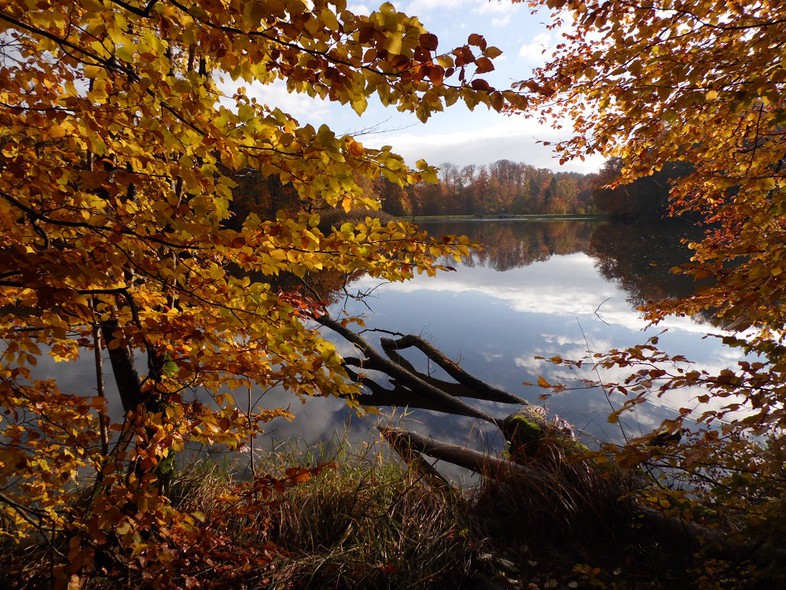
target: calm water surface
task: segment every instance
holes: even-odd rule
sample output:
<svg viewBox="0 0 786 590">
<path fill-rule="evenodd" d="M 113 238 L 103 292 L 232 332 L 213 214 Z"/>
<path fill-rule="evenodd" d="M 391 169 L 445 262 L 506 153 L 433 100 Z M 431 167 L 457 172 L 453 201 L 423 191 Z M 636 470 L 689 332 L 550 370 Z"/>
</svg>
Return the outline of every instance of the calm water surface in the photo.
<svg viewBox="0 0 786 590">
<path fill-rule="evenodd" d="M 345 305 L 348 313 L 362 315 L 368 327 L 421 335 L 478 378 L 545 407 L 574 424 L 585 439 L 622 440 L 620 426 L 609 424 L 605 416 L 622 401 L 608 398 L 600 388 L 578 388 L 540 401 L 541 388 L 524 383 L 537 383 L 538 377 L 576 387 L 582 378 L 597 379 L 593 372 L 577 373 L 535 358 L 556 356 L 577 359 L 593 352 L 639 344 L 665 329 L 659 343 L 667 352 L 684 354 L 700 367 L 715 371 L 735 363 L 740 353 L 723 348 L 719 340 L 705 335 L 721 332 L 708 323 L 680 317 L 649 329 L 635 307 L 648 299 L 689 294 L 693 286 L 688 279 L 677 280 L 668 269 L 687 259 L 687 252 L 677 247 L 686 230 L 582 221 L 539 222 L 487 220 L 426 226 L 433 234 L 464 233 L 488 246 L 452 271 L 433 278 L 422 276 L 404 284 L 382 284 L 367 277 L 352 284 L 354 291 L 372 291 L 362 304 L 353 300 L 338 302 L 332 311 L 336 316 Z M 291 423 L 281 419 L 272 422 L 260 442 L 266 449 L 298 441 L 301 446 L 317 445 L 343 436 L 357 442 L 376 436 L 375 423 L 392 423 L 441 439 L 484 449 L 499 450 L 503 444 L 495 430 L 473 419 L 404 408 L 382 408 L 378 416 L 359 417 L 349 412 L 341 400 L 318 398 L 303 404 L 284 391 L 270 391 L 261 397 L 267 407 L 289 406 L 297 418 Z M 655 426 L 675 408 L 694 405 L 695 392 L 686 392 L 640 406 L 625 422 L 625 433 L 634 436 Z M 63 391 L 93 390 L 95 381 L 92 362 L 84 358 L 77 363 L 55 364 L 45 357 L 38 368 L 61 381 Z M 499 418 L 517 409 L 507 405 L 474 401 L 470 402 Z M 434 372 L 422 356 L 405 354 L 419 370 Z M 356 355 L 349 344 L 331 336 L 344 356 Z M 621 370 L 599 374 L 607 382 L 625 377 Z M 108 391 L 114 411 L 119 412 L 119 401 Z M 376 334 L 367 331 L 366 338 L 376 342 Z"/>
<path fill-rule="evenodd" d="M 580 373 L 535 358 L 556 356 L 577 359 L 594 352 L 644 343 L 649 337 L 663 332 L 659 343 L 665 351 L 686 355 L 700 368 L 714 370 L 733 365 L 740 356 L 706 334 L 722 333 L 709 323 L 679 317 L 650 329 L 635 307 L 649 299 L 688 294 L 694 287 L 688 279 L 674 277 L 669 269 L 688 258 L 687 251 L 679 247 L 679 238 L 690 230 L 580 221 L 560 222 L 482 221 L 425 225 L 434 234 L 463 233 L 488 245 L 456 269 L 433 278 L 422 276 L 403 284 L 382 284 L 367 277 L 352 284 L 357 291 L 373 291 L 363 304 L 342 301 L 350 313 L 362 315 L 368 329 L 381 329 L 421 335 L 477 377 L 545 407 L 573 423 L 585 438 L 618 441 L 624 436 L 619 426 L 608 423 L 606 416 L 622 399 L 609 399 L 600 388 L 578 388 L 540 401 L 543 389 L 525 383 L 537 383 L 538 377 L 576 387 L 582 378 L 597 379 L 592 371 Z M 296 436 L 311 444 L 330 438 L 336 428 L 353 439 L 364 439 L 375 421 L 391 421 L 437 438 L 481 448 L 498 449 L 502 443 L 494 430 L 471 418 L 455 417 L 421 410 L 383 409 L 380 418 L 358 419 L 347 414 L 340 404 L 320 399 L 290 406 L 299 417 L 295 423 L 271 423 L 270 442 Z M 635 436 L 654 427 L 674 409 L 694 405 L 695 392 L 685 392 L 642 406 L 624 422 L 625 434 Z M 470 402 L 500 418 L 517 409 L 506 405 L 474 401 Z M 434 371 L 422 356 L 406 354 L 419 370 Z M 599 375 L 606 382 L 625 377 L 623 371 L 605 371 Z M 355 354 L 351 346 L 335 337 L 340 353 L 351 356 Z M 285 395 L 274 394 L 268 402 L 288 403 Z M 375 342 L 373 331 L 364 335 Z"/>
</svg>

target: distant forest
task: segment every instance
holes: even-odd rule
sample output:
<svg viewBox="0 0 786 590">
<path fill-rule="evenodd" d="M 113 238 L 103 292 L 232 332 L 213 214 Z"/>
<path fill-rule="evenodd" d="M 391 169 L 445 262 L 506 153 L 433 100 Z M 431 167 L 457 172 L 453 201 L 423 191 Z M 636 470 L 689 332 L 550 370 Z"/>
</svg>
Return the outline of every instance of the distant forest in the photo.
<svg viewBox="0 0 786 590">
<path fill-rule="evenodd" d="M 394 215 L 440 215 L 451 214 L 464 215 L 471 214 L 478 215 L 552 213 L 586 213 L 592 209 L 593 180 L 595 176 L 576 173 L 553 172 L 549 170 L 507 160 L 500 160 L 488 166 L 469 165 L 461 168 L 449 163 L 440 165 L 439 184 L 419 184 L 404 189 L 383 180 L 377 188 L 383 203 L 384 210 Z"/>
<path fill-rule="evenodd" d="M 690 167 L 684 164 L 674 164 L 653 175 L 630 184 L 611 189 L 605 187 L 619 177 L 622 161 L 616 157 L 606 162 L 598 173 L 557 172 L 507 160 L 500 160 L 489 165 L 469 165 L 461 168 L 449 163 L 440 165 L 439 182 L 435 184 L 420 183 L 403 188 L 381 177 L 373 181 L 364 179 L 358 181 L 381 199 L 383 211 L 394 216 L 468 215 L 484 216 L 540 214 L 604 214 L 616 217 L 636 217 L 653 219 L 667 212 L 670 181 L 689 173 Z M 262 178 L 258 172 L 248 171 L 233 177 L 238 184 L 232 208 L 239 223 L 252 210 L 262 217 L 274 217 L 278 210 L 288 211 L 297 205 L 297 195 L 291 187 L 282 185 L 273 177 Z"/>
<path fill-rule="evenodd" d="M 684 164 L 674 164 L 657 173 L 628 185 L 610 189 L 604 187 L 619 177 L 623 162 L 618 158 L 611 158 L 596 174 L 583 174 L 572 172 L 557 172 L 507 160 L 500 160 L 488 166 L 469 165 L 461 168 L 449 163 L 440 165 L 439 184 L 420 184 L 403 188 L 382 179 L 373 184 L 373 189 L 382 201 L 384 211 L 397 216 L 418 215 L 514 215 L 537 214 L 583 214 L 596 213 L 622 217 L 646 217 L 661 216 L 667 212 L 670 181 L 689 172 L 691 168 Z"/>
</svg>

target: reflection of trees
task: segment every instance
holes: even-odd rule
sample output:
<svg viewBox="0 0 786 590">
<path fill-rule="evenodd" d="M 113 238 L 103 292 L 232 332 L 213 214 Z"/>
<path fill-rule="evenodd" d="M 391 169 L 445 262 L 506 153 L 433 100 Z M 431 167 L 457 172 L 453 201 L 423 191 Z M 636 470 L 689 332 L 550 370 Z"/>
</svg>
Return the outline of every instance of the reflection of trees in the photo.
<svg viewBox="0 0 786 590">
<path fill-rule="evenodd" d="M 430 223 L 424 226 L 432 235 L 453 234 L 462 234 L 477 242 L 484 244 L 484 249 L 478 252 L 474 252 L 466 263 L 470 266 L 477 264 L 503 271 L 546 260 L 553 255 L 565 255 L 588 250 L 590 238 L 595 222 L 579 221 L 526 222 L 514 221 L 468 221 L 462 222 L 453 221 L 444 223 Z"/>
<path fill-rule="evenodd" d="M 515 220 L 475 221 L 454 221 L 423 224 L 422 228 L 435 237 L 448 234 L 462 234 L 485 246 L 482 250 L 473 252 L 465 262 L 469 266 L 485 266 L 501 272 L 547 260 L 554 255 L 568 255 L 583 251 L 596 259 L 595 265 L 604 278 L 617 283 L 628 295 L 628 301 L 635 306 L 660 299 L 690 296 L 695 290 L 696 282 L 686 275 L 673 275 L 671 268 L 688 262 L 691 252 L 680 242 L 684 239 L 698 240 L 702 230 L 684 223 L 663 221 L 653 224 L 612 221 L 607 222 L 577 221 L 524 222 Z M 303 280 L 293 276 L 268 277 L 274 288 L 296 291 L 305 289 L 308 294 L 319 294 L 319 298 L 328 303 L 335 303 L 344 292 L 344 287 L 359 276 L 349 277 L 335 273 L 316 273 Z"/>
<path fill-rule="evenodd" d="M 623 168 L 623 160 L 619 158 L 610 158 L 604 165 L 595 180 L 596 189 L 593 194 L 593 200 L 597 211 L 617 217 L 644 219 L 660 219 L 666 216 L 669 206 L 669 198 L 670 188 L 674 180 L 684 177 L 691 172 L 692 166 L 684 162 L 669 163 L 660 170 L 648 176 L 639 178 L 630 184 L 622 185 L 612 189 L 604 187 L 619 178 Z"/>
<path fill-rule="evenodd" d="M 590 255 L 596 258 L 596 267 L 606 279 L 617 282 L 629 295 L 628 302 L 637 306 L 652 301 L 680 297 L 687 297 L 695 293 L 696 283 L 690 276 L 673 274 L 672 269 L 689 261 L 691 251 L 680 241 L 687 238 L 694 241 L 700 237 L 702 230 L 687 224 L 674 221 L 649 225 L 642 223 L 616 223 L 608 222 L 597 225 L 592 233 Z"/>
</svg>

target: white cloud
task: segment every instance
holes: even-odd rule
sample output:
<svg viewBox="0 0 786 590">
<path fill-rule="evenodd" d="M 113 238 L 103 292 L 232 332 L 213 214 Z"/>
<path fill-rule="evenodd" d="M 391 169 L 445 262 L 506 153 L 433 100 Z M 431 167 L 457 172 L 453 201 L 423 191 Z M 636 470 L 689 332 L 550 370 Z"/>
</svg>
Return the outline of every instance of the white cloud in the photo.
<svg viewBox="0 0 786 590">
<path fill-rule="evenodd" d="M 530 61 L 542 61 L 544 54 L 553 44 L 553 39 L 551 33 L 547 32 L 543 32 L 536 35 L 519 49 L 519 56 L 527 59 Z"/>
<path fill-rule="evenodd" d="M 469 2 L 468 0 L 413 0 L 403 11 L 408 14 L 413 15 L 420 15 L 436 11 L 457 10 Z"/>
<path fill-rule="evenodd" d="M 283 82 L 264 86 L 260 85 L 253 85 L 247 92 L 248 96 L 256 98 L 259 102 L 278 108 L 298 119 L 326 118 L 330 109 L 329 103 L 320 99 L 316 99 L 304 94 L 296 94 L 290 93 Z"/>
<path fill-rule="evenodd" d="M 550 52 L 555 44 L 556 35 L 550 31 L 545 31 L 536 35 L 528 42 L 521 46 L 518 52 L 519 56 L 525 58 L 528 62 L 540 64 L 545 62 Z"/>
<path fill-rule="evenodd" d="M 586 343 L 584 339 L 572 337 L 562 334 L 540 334 L 543 341 L 551 344 L 555 343 L 560 346 L 564 346 L 569 344 L 578 345 L 583 345 Z M 610 346 L 610 344 L 604 344 L 600 346 Z"/>
<path fill-rule="evenodd" d="M 308 121 L 327 118 L 331 107 L 328 101 L 313 98 L 305 94 L 290 93 L 283 81 L 277 81 L 271 84 L 265 84 L 255 83 L 250 85 L 242 81 L 233 81 L 225 77 L 218 85 L 221 91 L 230 97 L 241 87 L 246 87 L 246 95 L 250 98 L 255 98 L 259 103 L 274 108 L 278 108 L 298 120 L 304 119 Z M 231 102 L 221 101 L 229 107 Z"/>
<path fill-rule="evenodd" d="M 368 15 L 371 13 L 371 9 L 367 5 L 363 4 L 350 4 L 347 8 L 349 11 L 357 15 Z"/>
<path fill-rule="evenodd" d="M 555 384 L 559 383 L 569 388 L 578 386 L 586 381 L 593 382 L 600 380 L 602 384 L 622 383 L 640 367 L 633 365 L 622 367 L 617 366 L 609 368 L 596 367 L 590 359 L 581 368 L 568 369 L 564 364 L 554 364 L 535 358 L 537 356 L 547 359 L 556 356 L 572 360 L 587 359 L 587 345 L 582 341 L 577 343 L 569 338 L 554 338 L 553 335 L 540 334 L 543 345 L 515 358 L 515 365 L 525 370 L 531 375 L 543 376 L 549 383 Z M 711 398 L 708 404 L 701 404 L 696 400 L 699 395 L 706 393 L 705 389 L 697 386 L 668 391 L 663 396 L 657 397 L 657 382 L 647 400 L 654 406 L 676 412 L 680 408 L 694 408 L 693 418 L 697 417 L 704 411 L 711 409 L 717 410 L 730 403 L 744 401 L 741 397 L 721 399 Z M 691 369 L 705 370 L 712 374 L 716 374 L 726 368 L 734 367 L 739 358 L 734 352 L 718 347 L 712 347 L 712 351 L 707 357 L 692 364 Z M 646 410 L 636 418 L 645 432 L 660 423 L 661 418 L 650 417 L 643 423 Z M 611 342 L 602 340 L 590 341 L 590 352 L 602 352 L 612 349 Z M 614 394 L 609 401 L 615 406 L 620 406 L 626 399 L 620 394 Z M 743 408 L 728 417 L 743 417 L 752 410 Z M 671 367 L 667 364 L 661 364 L 668 371 Z"/>
<path fill-rule="evenodd" d="M 493 301 L 501 302 L 514 312 L 543 314 L 570 318 L 592 316 L 599 303 L 610 297 L 605 308 L 609 312 L 604 318 L 608 323 L 625 326 L 634 331 L 642 330 L 646 323 L 627 305 L 623 294 L 613 284 L 605 283 L 598 289 L 593 259 L 585 254 L 574 254 L 566 256 L 553 256 L 547 265 L 537 263 L 501 274 L 486 268 L 476 268 L 474 272 L 445 273 L 431 279 L 384 285 L 385 292 L 400 292 L 433 291 L 449 293 L 479 293 Z M 364 278 L 352 286 L 359 289 L 368 288 L 373 280 Z M 571 286 L 565 286 L 564 281 L 554 280 L 556 276 L 572 276 Z M 487 273 L 495 273 L 493 278 L 487 277 Z M 545 274 L 541 274 L 544 269 L 548 269 Z"/>
<path fill-rule="evenodd" d="M 473 13 L 481 15 L 488 14 L 501 14 L 510 15 L 517 12 L 522 9 L 522 4 L 514 4 L 511 2 L 504 0 L 488 0 L 472 10 Z"/>
<path fill-rule="evenodd" d="M 491 21 L 492 26 L 497 27 L 503 27 L 509 24 L 512 19 L 511 15 L 507 15 L 497 18 L 493 18 Z"/>
<path fill-rule="evenodd" d="M 559 167 L 559 158 L 540 142 L 547 141 L 553 143 L 566 137 L 565 133 L 540 124 L 535 120 L 517 116 L 489 115 L 483 121 L 485 125 L 474 122 L 474 118 L 483 119 L 483 114 L 477 112 L 465 115 L 468 119 L 466 125 L 456 124 L 450 128 L 429 132 L 430 126 L 421 126 L 400 132 L 393 132 L 370 137 L 364 142 L 371 147 L 390 145 L 409 162 L 413 163 L 422 158 L 433 164 L 448 162 L 461 166 L 472 164 L 481 165 L 504 159 L 528 163 L 536 167 L 555 169 Z M 583 162 L 578 160 L 565 164 L 561 169 L 586 173 L 598 171 L 604 160 L 599 157 L 590 157 Z"/>
<path fill-rule="evenodd" d="M 482 355 L 485 361 L 490 363 L 500 361 L 503 357 L 502 353 L 483 352 Z"/>
<path fill-rule="evenodd" d="M 461 268 L 460 272 L 442 273 L 432 278 L 384 285 L 381 291 L 406 293 L 430 291 L 448 293 L 479 293 L 491 300 L 503 303 L 511 310 L 521 313 L 531 313 L 580 319 L 582 326 L 586 318 L 611 326 L 624 328 L 632 332 L 642 332 L 648 325 L 639 312 L 632 310 L 626 300 L 627 294 L 615 284 L 598 280 L 594 259 L 583 252 L 563 256 L 554 255 L 545 263 L 536 263 L 501 273 L 479 265 L 472 270 Z M 669 317 L 658 325 L 656 331 L 665 329 L 682 334 L 720 334 L 721 331 L 705 324 L 700 324 L 687 317 Z M 544 334 L 545 342 L 552 346 L 586 346 L 583 334 L 572 337 Z M 380 284 L 376 278 L 364 277 L 353 283 L 353 289 L 364 290 Z M 599 339 L 587 331 L 587 336 L 593 349 L 602 350 L 611 346 L 605 339 Z M 728 358 L 716 360 L 727 362 L 735 358 L 733 350 Z M 570 285 L 565 285 L 564 276 L 571 276 Z M 595 312 L 602 303 L 597 318 Z"/>
</svg>

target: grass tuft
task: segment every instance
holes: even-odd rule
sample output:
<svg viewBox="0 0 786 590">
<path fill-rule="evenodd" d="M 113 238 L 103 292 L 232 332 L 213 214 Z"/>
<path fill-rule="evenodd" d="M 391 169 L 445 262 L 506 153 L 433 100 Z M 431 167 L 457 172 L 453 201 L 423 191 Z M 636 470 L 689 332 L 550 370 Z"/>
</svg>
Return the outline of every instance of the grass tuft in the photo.
<svg viewBox="0 0 786 590">
<path fill-rule="evenodd" d="M 382 460 L 368 446 L 356 454 L 344 447 L 335 461 L 340 468 L 326 470 L 306 483 L 289 489 L 277 496 L 269 514 L 270 521 L 276 523 L 269 539 L 285 551 L 272 576 L 273 588 L 415 588 L 456 587 L 469 573 L 474 550 L 464 516 L 466 504 L 431 487 L 391 459 Z"/>
</svg>

